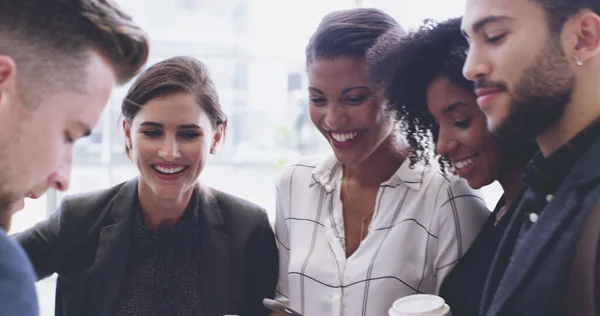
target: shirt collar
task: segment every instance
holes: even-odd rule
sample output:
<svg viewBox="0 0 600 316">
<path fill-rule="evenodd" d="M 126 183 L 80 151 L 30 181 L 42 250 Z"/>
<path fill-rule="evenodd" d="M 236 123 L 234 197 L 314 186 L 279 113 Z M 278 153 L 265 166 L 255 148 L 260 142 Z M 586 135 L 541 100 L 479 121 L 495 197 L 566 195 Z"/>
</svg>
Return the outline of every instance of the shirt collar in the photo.
<svg viewBox="0 0 600 316">
<path fill-rule="evenodd" d="M 600 119 L 591 124 L 549 156 L 545 158 L 539 151 L 524 171 L 523 179 L 529 187 L 535 191 L 544 194 L 554 194 L 567 176 L 577 161 L 579 157 L 587 151 L 593 142 L 600 134 Z"/>
<path fill-rule="evenodd" d="M 319 162 L 317 165 L 312 174 L 312 180 L 309 186 L 320 185 L 329 193 L 333 191 L 341 182 L 340 181 L 342 177 L 342 165 L 332 154 Z M 424 162 L 420 161 L 411 167 L 410 164 L 410 159 L 406 158 L 399 168 L 396 171 L 387 181 L 381 184 L 383 186 L 396 187 L 403 184 L 414 190 L 420 190 L 425 172 L 427 167 Z"/>
</svg>

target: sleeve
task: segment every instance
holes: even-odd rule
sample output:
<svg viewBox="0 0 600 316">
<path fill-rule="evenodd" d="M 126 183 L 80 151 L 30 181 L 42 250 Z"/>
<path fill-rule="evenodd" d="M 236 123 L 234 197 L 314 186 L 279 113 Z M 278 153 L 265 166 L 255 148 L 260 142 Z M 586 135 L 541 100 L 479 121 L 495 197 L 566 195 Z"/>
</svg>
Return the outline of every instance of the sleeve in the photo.
<svg viewBox="0 0 600 316">
<path fill-rule="evenodd" d="M 66 237 L 67 233 L 65 228 L 67 221 L 64 214 L 69 212 L 69 203 L 67 199 L 63 199 L 62 203 L 54 213 L 47 219 L 37 224 L 33 227 L 14 236 L 21 245 L 27 254 L 37 275 L 37 279 L 40 280 L 49 276 L 58 271 L 66 258 L 68 258 L 67 253 L 71 243 L 76 239 L 71 233 L 69 238 Z"/>
<path fill-rule="evenodd" d="M 289 300 L 288 276 L 288 272 L 290 253 L 289 234 L 285 219 L 284 210 L 281 201 L 280 187 L 278 185 L 276 195 L 276 206 L 275 229 L 275 234 L 279 251 L 279 276 L 276 294 L 276 299 L 281 300 Z"/>
<path fill-rule="evenodd" d="M 275 293 L 275 289 L 277 282 L 278 260 L 277 248 L 273 231 L 269 222 L 266 211 L 262 210 L 259 223 L 251 236 L 249 251 L 250 262 L 248 276 L 249 274 L 250 286 L 248 293 L 250 293 L 248 304 L 251 316 L 264 316 L 268 314 L 268 310 L 263 306 L 262 302 L 264 298 L 273 298 Z"/>
<path fill-rule="evenodd" d="M 0 307 L 1 305 L 0 315 L 7 315 L 39 316 L 39 311 L 38 302 L 34 283 L 35 281 L 34 274 L 31 265 L 28 261 L 26 255 L 20 247 L 0 230 Z"/>
<path fill-rule="evenodd" d="M 441 188 L 438 193 L 436 205 L 438 206 L 438 249 L 434 264 L 436 268 L 436 293 L 438 292 L 444 279 L 469 248 L 479 233 L 482 227 L 490 214 L 483 199 L 472 189 L 468 186 L 467 182 L 461 179 L 456 179 L 449 183 L 443 183 Z"/>
<path fill-rule="evenodd" d="M 600 240 L 598 240 L 597 245 L 596 257 L 595 262 L 595 268 L 593 273 L 595 273 L 594 284 L 594 298 L 596 309 L 596 316 L 600 316 Z"/>
</svg>

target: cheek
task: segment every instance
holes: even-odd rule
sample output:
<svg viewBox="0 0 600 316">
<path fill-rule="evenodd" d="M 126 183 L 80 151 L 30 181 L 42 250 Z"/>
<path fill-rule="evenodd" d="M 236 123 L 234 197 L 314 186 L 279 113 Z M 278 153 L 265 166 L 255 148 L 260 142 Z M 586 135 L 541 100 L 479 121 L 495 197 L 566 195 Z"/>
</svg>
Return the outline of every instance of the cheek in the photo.
<svg viewBox="0 0 600 316">
<path fill-rule="evenodd" d="M 528 68 L 529 63 L 525 62 L 526 59 L 521 50 L 515 52 L 514 50 L 510 49 L 496 52 L 492 57 L 492 63 L 494 67 L 494 71 L 499 75 L 491 79 L 493 80 L 499 81 L 506 85 L 510 92 L 514 88 L 514 85 L 519 83 L 523 70 Z"/>
<path fill-rule="evenodd" d="M 181 145 L 180 148 L 183 157 L 187 157 L 195 161 L 201 162 L 206 160 L 208 155 L 209 155 L 212 144 L 212 138 L 205 138 L 204 140 L 191 142 Z"/>
<path fill-rule="evenodd" d="M 354 115 L 353 115 L 355 119 L 359 121 L 365 125 L 375 126 L 386 130 L 390 128 L 392 124 L 392 121 L 390 115 L 381 105 L 374 102 L 371 102 L 358 108 Z"/>
<path fill-rule="evenodd" d="M 470 129 L 458 134 L 457 136 L 459 142 L 467 147 L 473 151 L 480 153 L 486 150 L 488 140 L 487 133 L 481 133 L 481 131 L 477 129 Z"/>
<path fill-rule="evenodd" d="M 64 132 L 60 129 L 50 127 L 48 128 L 39 128 L 40 136 L 30 139 L 27 148 L 36 148 L 26 157 L 34 158 L 34 164 L 40 173 L 37 175 L 49 175 L 56 170 L 58 166 L 72 148 L 66 142 Z M 46 133 L 50 130 L 54 130 L 54 133 Z"/>
<path fill-rule="evenodd" d="M 499 169 L 501 164 L 502 164 L 502 154 L 501 149 L 497 142 L 496 142 L 492 139 L 488 137 L 485 146 L 485 150 L 486 154 L 489 158 L 488 159 L 491 163 L 491 168 L 496 169 L 494 170 Z"/>
<path fill-rule="evenodd" d="M 313 106 L 309 106 L 309 115 L 311 120 L 315 126 L 318 126 L 321 119 L 322 119 L 324 110 L 321 108 Z"/>
<path fill-rule="evenodd" d="M 157 141 L 153 141 L 139 136 L 131 138 L 131 143 L 132 145 L 131 152 L 134 160 L 140 160 L 147 159 L 156 154 L 160 147 L 160 143 Z"/>
<path fill-rule="evenodd" d="M 479 112 L 479 113 L 473 116 L 471 124 L 469 128 L 461 133 L 461 142 L 465 144 L 475 151 L 482 151 L 488 147 L 489 143 L 494 141 L 490 139 L 488 130 L 487 129 L 487 118 L 483 113 Z"/>
</svg>

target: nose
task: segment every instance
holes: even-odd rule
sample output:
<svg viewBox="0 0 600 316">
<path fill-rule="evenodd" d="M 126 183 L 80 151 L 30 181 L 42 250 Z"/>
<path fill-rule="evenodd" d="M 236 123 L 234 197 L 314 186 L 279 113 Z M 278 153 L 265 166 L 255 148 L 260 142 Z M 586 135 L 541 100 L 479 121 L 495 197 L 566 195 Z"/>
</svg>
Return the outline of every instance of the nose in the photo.
<svg viewBox="0 0 600 316">
<path fill-rule="evenodd" d="M 64 156 L 54 172 L 49 176 L 48 181 L 49 186 L 59 191 L 65 191 L 69 189 L 70 183 L 70 177 L 72 168 L 73 152 L 74 151 L 70 150 Z"/>
<path fill-rule="evenodd" d="M 349 120 L 348 116 L 347 111 L 343 106 L 335 103 L 329 105 L 326 111 L 325 117 L 323 123 L 329 128 L 333 130 L 339 129 L 343 127 L 347 124 Z"/>
<path fill-rule="evenodd" d="M 181 156 L 178 142 L 176 138 L 174 137 L 165 137 L 165 138 L 159 151 L 159 156 L 164 159 L 168 161 L 171 161 L 180 157 Z"/>
<path fill-rule="evenodd" d="M 458 141 L 451 135 L 444 130 L 445 129 L 440 128 L 438 135 L 438 139 L 436 145 L 436 154 L 441 155 L 449 155 L 458 148 Z"/>
<path fill-rule="evenodd" d="M 477 47 L 472 45 L 469 49 L 466 58 L 462 71 L 465 78 L 469 79 L 468 80 L 476 82 L 481 78 L 489 75 L 490 71 L 489 64 L 483 60 L 483 55 Z"/>
</svg>

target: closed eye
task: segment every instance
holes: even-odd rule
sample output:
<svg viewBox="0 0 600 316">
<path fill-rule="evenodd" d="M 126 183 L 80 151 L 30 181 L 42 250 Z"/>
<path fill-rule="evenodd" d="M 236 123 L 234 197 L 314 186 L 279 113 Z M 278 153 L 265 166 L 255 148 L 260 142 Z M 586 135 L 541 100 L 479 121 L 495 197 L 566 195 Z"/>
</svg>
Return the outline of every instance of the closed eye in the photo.
<svg viewBox="0 0 600 316">
<path fill-rule="evenodd" d="M 325 104 L 327 100 L 325 98 L 319 97 L 311 97 L 310 100 L 311 103 L 317 106 L 321 106 Z"/>
<path fill-rule="evenodd" d="M 499 35 L 487 38 L 486 41 L 487 42 L 491 44 L 498 44 L 504 39 L 507 34 L 508 33 L 504 33 Z"/>
<path fill-rule="evenodd" d="M 147 130 L 140 132 L 143 134 L 147 137 L 152 138 L 156 138 L 162 136 L 163 132 L 160 130 Z"/>
<path fill-rule="evenodd" d="M 191 131 L 184 131 L 178 133 L 178 136 L 184 139 L 194 139 L 200 137 L 201 135 L 200 133 Z"/>
<path fill-rule="evenodd" d="M 459 128 L 464 129 L 468 128 L 471 122 L 471 119 L 469 118 L 466 119 L 458 121 L 455 122 L 454 125 L 455 126 Z"/>
<path fill-rule="evenodd" d="M 367 98 L 367 96 L 351 96 L 353 97 L 348 97 L 344 99 L 345 103 L 352 105 L 358 105 L 363 103 Z"/>
</svg>

